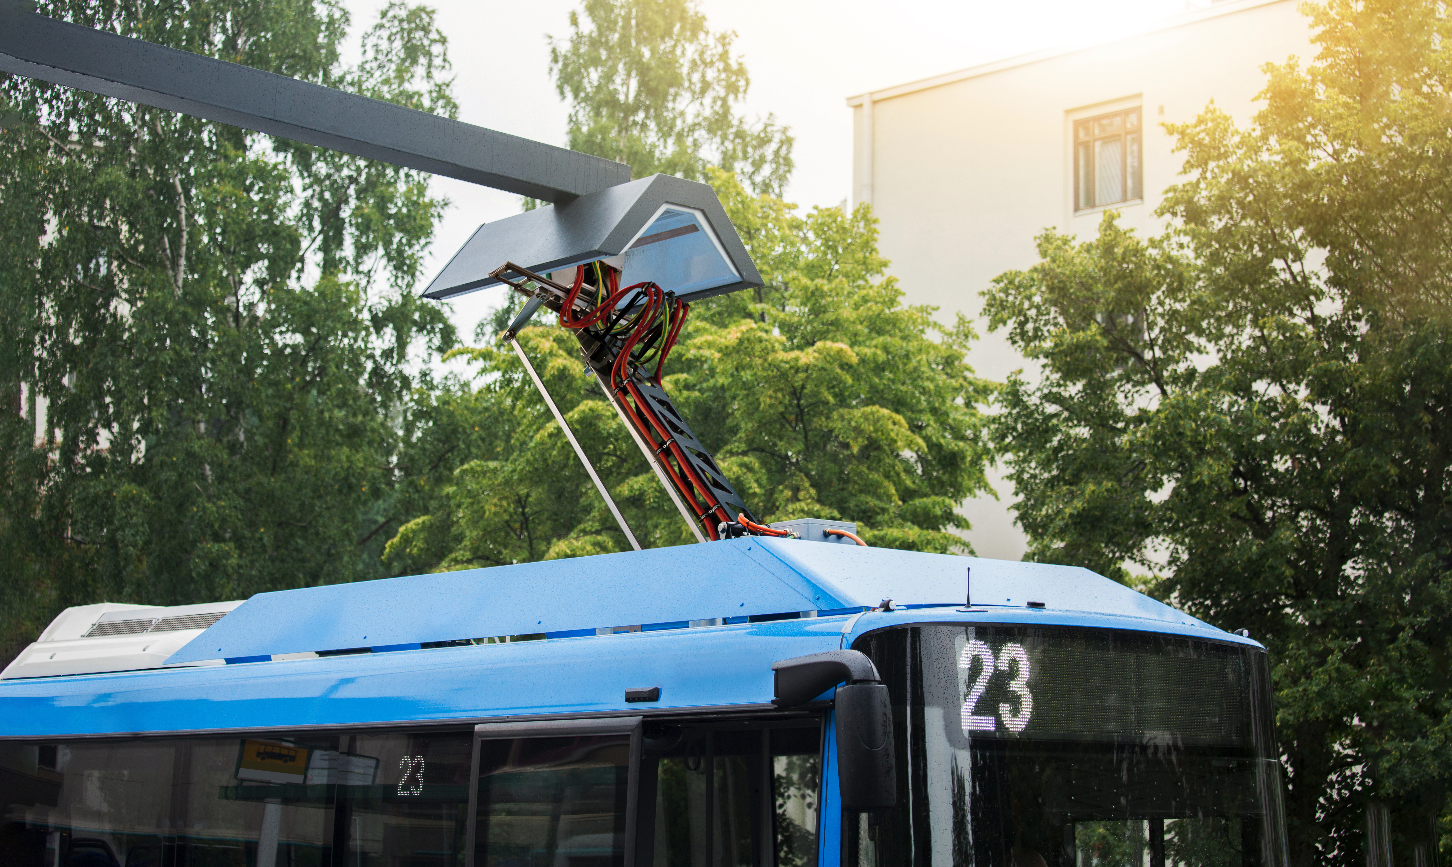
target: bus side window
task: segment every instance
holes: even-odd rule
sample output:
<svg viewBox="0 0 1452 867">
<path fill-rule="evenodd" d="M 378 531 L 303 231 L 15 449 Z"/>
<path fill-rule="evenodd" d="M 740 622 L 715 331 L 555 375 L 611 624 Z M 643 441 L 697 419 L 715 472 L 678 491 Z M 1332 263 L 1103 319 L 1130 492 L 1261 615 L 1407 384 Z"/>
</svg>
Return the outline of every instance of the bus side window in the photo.
<svg viewBox="0 0 1452 867">
<path fill-rule="evenodd" d="M 818 848 L 817 828 L 821 777 L 821 734 L 818 728 L 773 729 L 771 736 L 772 775 L 776 854 L 778 867 L 815 867 Z"/>
<path fill-rule="evenodd" d="M 639 861 L 652 867 L 812 867 L 816 864 L 818 802 L 821 777 L 820 726 L 814 719 L 805 725 L 773 728 L 738 724 L 648 726 L 642 795 L 655 783 L 654 809 L 649 836 L 649 857 Z"/>
<path fill-rule="evenodd" d="M 625 858 L 626 804 L 630 750 L 630 734 L 483 739 L 480 747 L 474 857 L 474 867 L 513 867 L 517 865 L 557 865 L 561 867 L 623 867 Z"/>
<path fill-rule="evenodd" d="M 264 735 L 203 739 L 76 740 L 63 745 L 0 743 L 0 864 L 4 867 L 443 867 L 463 867 L 472 739 L 468 731 L 323 735 Z"/>
</svg>

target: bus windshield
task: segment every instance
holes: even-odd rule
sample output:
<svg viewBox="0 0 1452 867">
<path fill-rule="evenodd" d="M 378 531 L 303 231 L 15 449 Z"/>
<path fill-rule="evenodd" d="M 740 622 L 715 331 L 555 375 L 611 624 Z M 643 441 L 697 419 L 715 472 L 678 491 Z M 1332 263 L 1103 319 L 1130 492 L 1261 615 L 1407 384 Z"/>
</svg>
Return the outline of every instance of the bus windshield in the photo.
<svg viewBox="0 0 1452 867">
<path fill-rule="evenodd" d="M 893 698 L 899 792 L 897 807 L 880 814 L 845 814 L 844 863 L 861 867 L 912 864 L 984 867 L 1285 867 L 1286 857 L 1266 654 L 1258 648 L 1141 632 L 1053 627 L 924 625 L 871 632 L 854 645 L 874 660 Z"/>
</svg>

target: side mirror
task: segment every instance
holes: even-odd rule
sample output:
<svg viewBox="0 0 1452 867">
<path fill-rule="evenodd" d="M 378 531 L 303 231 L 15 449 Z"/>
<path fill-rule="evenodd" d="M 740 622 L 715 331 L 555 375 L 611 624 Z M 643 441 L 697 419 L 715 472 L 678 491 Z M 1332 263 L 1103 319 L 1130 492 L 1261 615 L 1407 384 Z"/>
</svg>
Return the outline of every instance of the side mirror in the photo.
<svg viewBox="0 0 1452 867">
<path fill-rule="evenodd" d="M 871 660 L 859 651 L 837 650 L 779 661 L 772 666 L 775 676 L 775 705 L 783 708 L 797 706 L 844 682 L 836 691 L 834 704 L 839 786 L 844 809 L 863 812 L 889 809 L 896 804 L 896 780 L 890 696 Z"/>
<path fill-rule="evenodd" d="M 836 738 L 840 792 L 844 808 L 864 812 L 891 809 L 896 803 L 896 782 L 891 707 L 888 688 L 880 683 L 863 683 L 838 687 L 835 696 Z"/>
</svg>

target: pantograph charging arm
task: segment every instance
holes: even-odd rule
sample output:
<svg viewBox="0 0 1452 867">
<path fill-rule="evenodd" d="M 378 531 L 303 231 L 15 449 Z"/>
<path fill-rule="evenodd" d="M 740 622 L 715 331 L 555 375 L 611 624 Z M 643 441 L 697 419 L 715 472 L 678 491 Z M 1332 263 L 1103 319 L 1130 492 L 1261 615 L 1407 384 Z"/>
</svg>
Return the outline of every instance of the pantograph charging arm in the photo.
<svg viewBox="0 0 1452 867">
<path fill-rule="evenodd" d="M 700 541 L 750 533 L 788 535 L 760 525 L 662 387 L 661 376 L 665 359 L 679 335 L 690 306 L 650 282 L 620 288 L 619 271 L 600 261 L 578 267 L 572 287 L 508 262 L 491 275 L 529 297 L 526 308 L 500 337 L 509 341 L 541 305 L 556 313 L 561 324 L 575 332 L 584 359 L 649 463 Z"/>
</svg>

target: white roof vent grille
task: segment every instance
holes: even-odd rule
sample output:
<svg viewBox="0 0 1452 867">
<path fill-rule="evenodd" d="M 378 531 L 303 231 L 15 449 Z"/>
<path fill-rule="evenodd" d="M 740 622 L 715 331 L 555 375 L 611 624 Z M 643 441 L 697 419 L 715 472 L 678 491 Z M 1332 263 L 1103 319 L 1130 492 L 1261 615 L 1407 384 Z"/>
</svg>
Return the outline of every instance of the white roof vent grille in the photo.
<svg viewBox="0 0 1452 867">
<path fill-rule="evenodd" d="M 226 615 L 226 611 L 182 615 L 160 618 L 151 629 L 151 633 L 192 629 L 205 629 L 218 621 Z"/>
<path fill-rule="evenodd" d="M 241 601 L 165 607 L 104 603 L 70 608 L 61 613 L 42 634 L 0 673 L 0 679 L 70 675 L 157 668 L 163 666 L 168 658 L 241 603 Z"/>
<path fill-rule="evenodd" d="M 145 633 L 155 621 L 151 619 L 127 619 L 125 620 L 115 620 L 96 623 L 85 633 L 84 637 L 127 635 Z"/>
<path fill-rule="evenodd" d="M 83 636 L 87 638 L 94 637 L 115 636 L 197 629 L 205 629 L 220 620 L 228 612 L 222 611 L 186 614 L 159 618 L 133 618 L 108 620 L 103 618 L 92 626 Z"/>
</svg>

